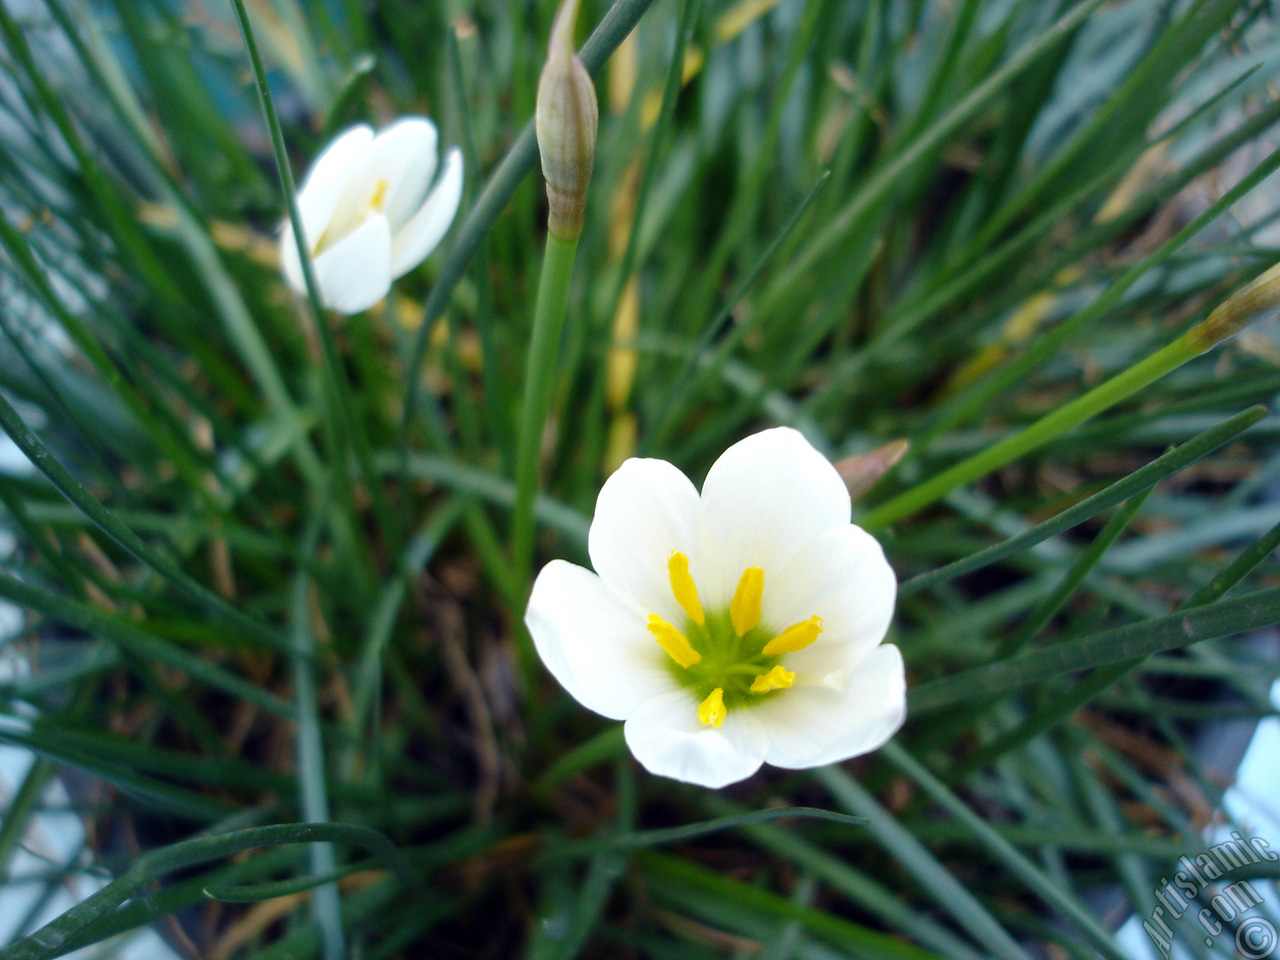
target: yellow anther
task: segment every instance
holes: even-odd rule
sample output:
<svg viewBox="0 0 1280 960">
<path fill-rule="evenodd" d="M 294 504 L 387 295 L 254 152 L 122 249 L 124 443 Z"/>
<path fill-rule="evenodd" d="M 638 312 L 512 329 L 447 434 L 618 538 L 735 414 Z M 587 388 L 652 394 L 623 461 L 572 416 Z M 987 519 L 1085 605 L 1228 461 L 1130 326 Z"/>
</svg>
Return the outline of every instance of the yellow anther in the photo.
<svg viewBox="0 0 1280 960">
<path fill-rule="evenodd" d="M 689 560 L 686 554 L 673 550 L 669 557 L 668 563 L 669 577 L 674 597 L 689 617 L 697 626 L 705 625 L 705 615 L 700 602 L 695 582 L 689 571 Z"/>
<path fill-rule="evenodd" d="M 809 619 L 792 625 L 771 640 L 764 646 L 762 653 L 770 656 L 783 654 L 800 650 L 808 646 L 814 642 L 822 631 L 822 619 L 815 615 Z"/>
<path fill-rule="evenodd" d="M 656 614 L 650 614 L 647 627 L 664 651 L 668 653 L 679 666 L 687 668 L 700 662 L 702 657 L 691 645 L 686 637 L 679 630 Z"/>
<path fill-rule="evenodd" d="M 730 615 L 735 631 L 740 638 L 759 623 L 764 582 L 764 571 L 759 567 L 750 567 L 743 572 L 730 604 Z"/>
<path fill-rule="evenodd" d="M 727 712 L 724 704 L 722 688 L 715 688 L 701 703 L 698 708 L 698 718 L 705 726 L 721 727 Z"/>
<path fill-rule="evenodd" d="M 384 178 L 379 178 L 376 184 L 374 192 L 370 200 L 369 207 L 373 210 L 381 211 L 385 202 L 387 193 L 389 186 L 388 181 Z"/>
<path fill-rule="evenodd" d="M 760 694 L 766 693 L 772 690 L 789 688 L 793 685 L 796 673 L 785 670 L 781 665 L 775 665 L 770 671 L 757 676 L 749 688 L 751 693 Z"/>
</svg>

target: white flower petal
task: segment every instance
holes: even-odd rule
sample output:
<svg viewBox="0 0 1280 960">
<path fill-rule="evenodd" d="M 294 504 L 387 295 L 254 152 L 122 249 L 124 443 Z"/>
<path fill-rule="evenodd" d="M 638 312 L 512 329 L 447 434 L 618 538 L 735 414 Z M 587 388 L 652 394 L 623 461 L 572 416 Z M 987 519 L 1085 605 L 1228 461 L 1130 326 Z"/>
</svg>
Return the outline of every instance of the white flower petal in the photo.
<svg viewBox="0 0 1280 960">
<path fill-rule="evenodd" d="M 656 613 L 675 624 L 682 624 L 684 615 L 675 601 L 670 582 L 667 562 L 673 549 L 689 555 L 693 577 L 700 590 L 704 586 L 703 568 L 707 564 L 699 562 L 699 497 L 693 484 L 678 468 L 660 459 L 632 458 L 624 462 L 605 482 L 598 497 L 587 541 L 593 567 L 613 593 L 628 601 L 641 616 Z"/>
<path fill-rule="evenodd" d="M 762 607 L 762 622 L 779 631 L 817 614 L 823 620 L 823 631 L 812 646 L 786 656 L 786 669 L 808 673 L 852 668 L 883 639 L 891 621 L 896 598 L 897 580 L 877 540 L 853 523 L 826 530 L 806 543 L 777 574 L 766 573 Z"/>
<path fill-rule="evenodd" d="M 869 752 L 883 745 L 900 727 L 905 717 L 905 675 L 900 651 L 894 645 L 882 645 L 874 650 L 847 678 L 842 691 L 815 683 L 802 683 L 774 694 L 749 709 L 767 729 L 769 740 L 765 759 L 770 764 L 791 770 L 830 764 Z"/>
<path fill-rule="evenodd" d="M 827 529 L 850 523 L 852 505 L 846 487 L 831 463 L 792 428 L 776 428 L 763 431 L 732 445 L 711 467 L 702 490 L 702 505 L 709 527 L 727 566 L 724 579 L 729 595 L 711 599 L 726 605 L 742 569 L 757 565 L 766 571 L 766 593 L 770 572 L 781 570 L 802 545 Z"/>
<path fill-rule="evenodd" d="M 389 269 L 391 245 L 390 231 L 385 217 L 376 214 L 322 252 L 314 261 L 315 274 L 324 304 L 330 308 L 346 314 L 355 314 L 370 307 L 387 295 L 391 280 Z"/>
<path fill-rule="evenodd" d="M 346 130 L 331 142 L 313 162 L 296 196 L 305 236 L 314 245 L 326 228 L 335 206 L 350 182 L 362 170 L 370 146 L 374 140 L 373 132 L 368 125 L 360 124 Z"/>
<path fill-rule="evenodd" d="M 767 747 L 767 736 L 750 709 L 731 710 L 719 728 L 703 725 L 697 718 L 698 700 L 689 690 L 677 689 L 647 699 L 636 708 L 625 724 L 625 740 L 636 759 L 651 773 L 712 788 L 719 788 L 746 778 L 758 770 Z"/>
<path fill-rule="evenodd" d="M 392 277 L 398 278 L 423 261 L 439 243 L 447 232 L 455 216 L 462 196 L 463 166 L 461 150 L 453 147 L 445 156 L 443 172 L 418 211 L 409 218 L 395 234 L 393 245 Z"/>
<path fill-rule="evenodd" d="M 645 628 L 645 622 L 616 600 L 596 574 L 566 561 L 554 560 L 543 568 L 536 579 L 524 618 L 540 658 L 569 694 L 589 709 L 612 719 L 625 719 L 641 702 L 671 690 L 675 685 L 665 654 Z"/>
<path fill-rule="evenodd" d="M 382 210 L 387 216 L 394 236 L 420 207 L 437 168 L 438 158 L 438 137 L 435 125 L 426 117 L 406 117 L 379 131 L 370 148 L 362 177 L 370 186 L 371 196 L 380 182 L 385 184 Z"/>
<path fill-rule="evenodd" d="M 315 159 L 296 195 L 296 199 L 304 236 L 312 252 L 328 226 L 337 203 L 353 175 L 362 168 L 366 151 L 373 138 L 373 131 L 366 125 L 361 124 L 348 129 L 339 136 Z M 305 295 L 305 285 L 292 224 L 286 216 L 280 239 L 281 266 L 286 280 L 295 292 Z"/>
</svg>

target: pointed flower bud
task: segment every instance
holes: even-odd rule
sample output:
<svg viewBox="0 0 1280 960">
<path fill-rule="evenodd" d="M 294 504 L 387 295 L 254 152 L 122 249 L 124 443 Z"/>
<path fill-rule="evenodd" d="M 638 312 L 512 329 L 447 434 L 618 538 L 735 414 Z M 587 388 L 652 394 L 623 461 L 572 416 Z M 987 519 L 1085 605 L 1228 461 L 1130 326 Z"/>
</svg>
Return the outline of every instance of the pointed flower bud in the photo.
<svg viewBox="0 0 1280 960">
<path fill-rule="evenodd" d="M 1206 319 L 1189 330 L 1184 336 L 1189 345 L 1200 352 L 1205 352 L 1222 342 L 1234 336 L 1259 317 L 1280 307 L 1280 264 L 1275 264 L 1252 281 L 1239 289 L 1212 311 Z"/>
<path fill-rule="evenodd" d="M 598 117 L 597 98 L 591 78 L 574 50 L 573 39 L 579 0 L 565 0 L 552 27 L 548 59 L 540 78 L 537 95 L 535 127 L 548 194 L 549 208 L 548 228 L 560 240 L 576 240 L 581 232 L 587 191 L 593 167 Z"/>
</svg>

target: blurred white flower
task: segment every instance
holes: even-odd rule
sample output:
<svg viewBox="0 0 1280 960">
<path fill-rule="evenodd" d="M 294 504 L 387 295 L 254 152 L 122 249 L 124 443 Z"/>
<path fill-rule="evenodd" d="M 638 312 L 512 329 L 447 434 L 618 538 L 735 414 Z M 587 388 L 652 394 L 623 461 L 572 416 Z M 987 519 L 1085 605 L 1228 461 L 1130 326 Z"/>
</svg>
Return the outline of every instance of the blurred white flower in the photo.
<svg viewBox="0 0 1280 960">
<path fill-rule="evenodd" d="M 587 545 L 596 573 L 558 559 L 542 569 L 534 585 L 525 620 L 540 656 L 563 687 L 586 708 L 625 722 L 625 738 L 634 756 L 652 773 L 716 788 L 751 776 L 765 762 L 792 770 L 829 764 L 879 748 L 899 727 L 905 716 L 905 677 L 900 651 L 882 642 L 893 613 L 897 581 L 876 540 L 852 522 L 849 493 L 834 467 L 795 430 L 780 427 L 756 434 L 730 447 L 711 467 L 700 494 L 679 469 L 658 459 L 629 459 L 603 484 Z"/>
<path fill-rule="evenodd" d="M 391 282 L 422 262 L 443 238 L 454 218 L 461 198 L 463 175 L 461 152 L 455 147 L 446 152 L 438 179 L 438 136 L 434 124 L 425 117 L 406 117 L 375 133 L 364 123 L 345 130 L 315 159 L 297 195 L 299 213 L 323 305 L 349 315 L 367 309 L 388 294 Z M 295 291 L 305 296 L 305 283 L 292 225 L 286 221 L 281 238 L 281 258 L 284 277 Z"/>
</svg>

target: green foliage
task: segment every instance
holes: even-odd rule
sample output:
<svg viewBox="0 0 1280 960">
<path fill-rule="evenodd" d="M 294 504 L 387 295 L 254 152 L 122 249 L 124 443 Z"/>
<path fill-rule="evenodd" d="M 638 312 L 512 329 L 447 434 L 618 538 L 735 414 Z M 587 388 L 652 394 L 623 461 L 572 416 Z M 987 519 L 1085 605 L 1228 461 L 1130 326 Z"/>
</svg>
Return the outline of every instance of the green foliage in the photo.
<svg viewBox="0 0 1280 960">
<path fill-rule="evenodd" d="M 0 5 L 0 426 L 35 468 L 0 472 L 3 523 L 18 539 L 0 574 L 0 596 L 28 617 L 0 653 L 35 665 L 0 681 L 0 740 L 38 755 L 0 823 L 0 891 L 35 882 L 50 896 L 77 861 L 31 879 L 5 868 L 64 772 L 111 883 L 0 955 L 38 960 L 173 921 L 201 956 L 287 957 L 931 957 L 1124 956 L 1093 895 L 1119 889 L 1139 916 L 1178 856 L 1202 850 L 1201 826 L 1223 795 L 1187 742 L 1199 722 L 1274 714 L 1268 691 L 1280 670 L 1252 647 L 1247 632 L 1280 622 L 1276 334 L 1266 324 L 1218 345 L 1253 316 L 1217 306 L 1276 262 L 1276 26 L 1267 3 L 1235 0 L 622 0 L 585 3 L 582 57 L 601 94 L 596 167 L 559 350 L 530 352 L 546 222 L 531 115 L 554 3 L 367 0 L 31 0 Z M 836 462 L 905 438 L 911 450 L 856 506 L 903 581 L 895 627 L 913 688 L 907 726 L 880 754 L 821 771 L 765 772 L 720 794 L 657 780 L 633 765 L 618 729 L 577 708 L 539 665 L 520 624 L 534 556 L 585 561 L 586 528 L 601 481 L 626 455 L 662 456 L 697 479 L 733 440 L 778 422 L 796 426 Z M 366 315 L 337 318 L 280 280 L 276 239 L 307 161 L 343 126 L 426 112 L 467 158 L 464 206 L 439 252 Z"/>
</svg>

